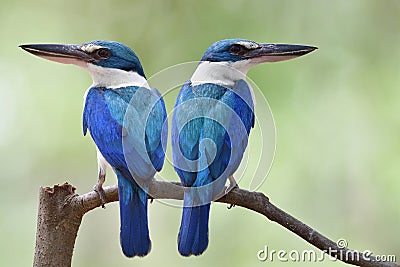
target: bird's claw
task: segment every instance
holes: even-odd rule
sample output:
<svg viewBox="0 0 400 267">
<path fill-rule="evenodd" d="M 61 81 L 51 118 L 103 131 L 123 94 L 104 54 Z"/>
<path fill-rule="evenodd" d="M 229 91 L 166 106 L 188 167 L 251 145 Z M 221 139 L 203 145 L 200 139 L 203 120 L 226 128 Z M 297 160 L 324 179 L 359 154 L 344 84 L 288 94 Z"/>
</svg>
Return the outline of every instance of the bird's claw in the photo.
<svg viewBox="0 0 400 267">
<path fill-rule="evenodd" d="M 104 190 L 101 184 L 97 183 L 94 187 L 93 189 L 98 195 L 100 199 L 102 204 L 102 208 L 105 208 L 106 200 L 106 195 Z"/>
<path fill-rule="evenodd" d="M 225 193 L 226 194 L 227 194 L 232 190 L 236 188 L 239 188 L 238 184 L 236 182 L 233 177 L 234 176 L 230 176 L 229 179 L 230 182 L 228 187 L 226 188 Z M 229 204 L 227 207 L 227 209 L 231 209 L 236 206 L 235 205 L 235 204 Z"/>
<path fill-rule="evenodd" d="M 227 209 L 231 209 L 231 208 L 235 207 L 235 204 L 229 204 L 227 207 Z"/>
</svg>

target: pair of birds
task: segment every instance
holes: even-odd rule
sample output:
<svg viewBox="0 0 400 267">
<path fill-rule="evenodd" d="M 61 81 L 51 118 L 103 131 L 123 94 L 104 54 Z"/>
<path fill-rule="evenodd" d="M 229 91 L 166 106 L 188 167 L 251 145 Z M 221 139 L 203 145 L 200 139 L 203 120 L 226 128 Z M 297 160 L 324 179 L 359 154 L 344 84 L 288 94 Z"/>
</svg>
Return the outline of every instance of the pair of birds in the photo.
<svg viewBox="0 0 400 267">
<path fill-rule="evenodd" d="M 178 238 L 178 250 L 182 256 L 201 255 L 208 246 L 208 225 L 210 202 L 219 197 L 236 185 L 233 175 L 241 161 L 248 142 L 248 136 L 254 124 L 254 102 L 252 90 L 246 81 L 246 73 L 254 66 L 264 62 L 273 62 L 285 60 L 304 55 L 316 49 L 310 46 L 279 44 L 260 44 L 253 41 L 241 39 L 229 39 L 216 42 L 207 49 L 192 77 L 182 86 L 177 99 L 172 120 L 172 146 L 174 166 L 184 187 L 184 201 L 182 217 Z M 151 250 L 147 217 L 148 183 L 163 166 L 167 136 L 167 114 L 162 96 L 156 89 L 152 89 L 147 82 L 142 66 L 137 56 L 129 47 L 117 42 L 98 40 L 79 45 L 57 44 L 43 44 L 21 45 L 21 48 L 37 56 L 61 63 L 78 65 L 88 71 L 92 77 L 93 83 L 86 93 L 83 117 L 83 130 L 84 136 L 89 131 L 97 147 L 98 171 L 98 182 L 95 187 L 104 205 L 106 201 L 102 186 L 105 180 L 107 165 L 111 165 L 118 178 L 121 226 L 120 231 L 120 240 L 123 252 L 127 257 L 144 256 Z M 227 191 L 224 186 L 228 179 L 230 184 Z"/>
</svg>

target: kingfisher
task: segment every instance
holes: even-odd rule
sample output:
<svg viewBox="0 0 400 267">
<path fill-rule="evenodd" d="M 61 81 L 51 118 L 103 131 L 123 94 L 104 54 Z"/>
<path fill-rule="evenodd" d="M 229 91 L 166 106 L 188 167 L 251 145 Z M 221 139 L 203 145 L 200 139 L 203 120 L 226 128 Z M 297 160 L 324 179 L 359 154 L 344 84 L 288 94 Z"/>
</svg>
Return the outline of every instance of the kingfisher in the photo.
<svg viewBox="0 0 400 267">
<path fill-rule="evenodd" d="M 97 40 L 78 45 L 70 44 L 32 44 L 19 46 L 24 50 L 42 58 L 61 63 L 77 65 L 88 71 L 94 82 L 86 92 L 83 115 L 83 134 L 86 135 L 88 129 L 97 147 L 98 181 L 94 189 L 98 193 L 104 207 L 106 199 L 102 186 L 105 181 L 107 165 L 112 167 L 117 176 L 120 208 L 120 241 L 123 253 L 128 257 L 141 256 L 147 255 L 151 249 L 151 241 L 149 235 L 147 210 L 148 198 L 148 186 L 157 171 L 161 170 L 164 162 L 167 134 L 166 111 L 164 102 L 159 91 L 150 87 L 146 79 L 142 66 L 136 54 L 126 45 L 114 41 Z"/>
<path fill-rule="evenodd" d="M 174 167 L 179 176 L 184 189 L 184 197 L 182 217 L 178 237 L 178 250 L 182 256 L 199 255 L 205 251 L 208 245 L 208 226 L 210 206 L 210 202 L 221 197 L 237 185 L 233 175 L 239 166 L 246 148 L 250 131 L 254 127 L 255 119 L 254 110 L 255 100 L 253 90 L 246 80 L 246 74 L 252 67 L 265 62 L 275 62 L 295 58 L 309 53 L 318 48 L 311 46 L 284 44 L 265 44 L 243 39 L 228 39 L 219 41 L 211 45 L 205 52 L 191 78 L 182 87 L 178 95 L 173 114 L 171 135 Z M 225 184 L 229 178 L 229 186 L 225 188 Z"/>
</svg>

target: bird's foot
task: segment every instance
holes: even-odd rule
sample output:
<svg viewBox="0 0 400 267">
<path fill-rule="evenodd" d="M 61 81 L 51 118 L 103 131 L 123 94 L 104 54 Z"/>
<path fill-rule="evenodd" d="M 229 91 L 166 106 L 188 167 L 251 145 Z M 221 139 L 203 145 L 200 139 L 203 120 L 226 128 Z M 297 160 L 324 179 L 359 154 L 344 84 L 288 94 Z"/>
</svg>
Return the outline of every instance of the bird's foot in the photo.
<svg viewBox="0 0 400 267">
<path fill-rule="evenodd" d="M 225 194 L 228 194 L 231 190 L 235 188 L 239 188 L 239 187 L 233 176 L 230 176 L 229 179 L 229 184 L 225 190 Z"/>
<path fill-rule="evenodd" d="M 213 198 L 216 200 L 223 197 L 224 196 L 229 193 L 232 189 L 237 188 L 238 188 L 238 186 L 236 182 L 233 177 L 234 176 L 230 176 L 229 179 L 229 185 L 225 188 Z M 230 206 L 229 208 L 231 208 Z"/>
<path fill-rule="evenodd" d="M 231 190 L 235 188 L 239 188 L 239 187 L 233 176 L 230 176 L 229 179 L 229 185 L 225 190 L 225 194 L 228 194 Z M 231 208 L 235 207 L 235 204 L 229 204 L 227 207 L 227 209 L 231 209 Z"/>
<path fill-rule="evenodd" d="M 98 195 L 100 199 L 102 204 L 102 208 L 105 208 L 106 200 L 106 195 L 104 190 L 102 186 L 102 185 L 104 182 L 105 181 L 101 182 L 99 178 L 98 184 L 97 182 L 93 189 Z"/>
</svg>

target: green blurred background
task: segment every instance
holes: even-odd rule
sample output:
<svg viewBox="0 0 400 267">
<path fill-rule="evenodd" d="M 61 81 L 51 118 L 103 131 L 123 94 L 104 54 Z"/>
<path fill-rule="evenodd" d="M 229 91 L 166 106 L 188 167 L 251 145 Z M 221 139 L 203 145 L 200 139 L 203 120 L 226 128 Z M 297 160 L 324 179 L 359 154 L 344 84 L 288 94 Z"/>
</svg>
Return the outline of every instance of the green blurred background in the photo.
<svg viewBox="0 0 400 267">
<path fill-rule="evenodd" d="M 95 39 L 109 39 L 125 43 L 137 52 L 148 76 L 177 63 L 198 60 L 209 45 L 220 39 L 238 37 L 264 42 L 300 43 L 318 46 L 319 50 L 299 59 L 260 66 L 250 71 L 249 75 L 263 91 L 273 111 L 277 133 L 277 151 L 270 174 L 259 190 L 269 196 L 272 202 L 333 240 L 345 238 L 351 247 L 362 251 L 368 249 L 377 254 L 393 254 L 400 258 L 400 137 L 400 1 L 343 0 L 339 1 L 130 1 L 2 1 L 0 11 L 1 48 L 0 53 L 0 155 L 2 192 L 0 196 L 0 262 L 2 266 L 30 266 L 33 259 L 39 187 L 67 181 L 75 186 L 80 194 L 90 191 L 96 180 L 97 165 L 94 145 L 89 137 L 83 137 L 81 128 L 82 98 L 91 81 L 89 75 L 77 67 L 58 64 L 38 59 L 17 48 L 21 43 L 80 43 Z M 210 219 L 210 243 L 207 251 L 200 257 L 184 258 L 178 255 L 176 242 L 181 210 L 156 201 L 149 208 L 149 221 L 153 247 L 150 255 L 141 259 L 127 259 L 122 255 L 119 244 L 119 220 L 117 203 L 108 204 L 105 210 L 97 209 L 85 215 L 77 238 L 73 261 L 73 266 L 214 266 L 260 266 L 285 264 L 278 261 L 261 263 L 255 254 L 266 245 L 273 250 L 301 250 L 314 248 L 301 239 L 278 225 L 253 212 L 238 207 L 228 210 L 224 204 L 213 204 Z M 109 169 L 107 185 L 116 183 L 115 177 Z M 177 181 L 177 177 L 167 168 L 162 174 Z M 339 267 L 342 263 L 326 261 L 322 264 Z M 257 137 L 249 141 L 257 146 Z"/>
</svg>

